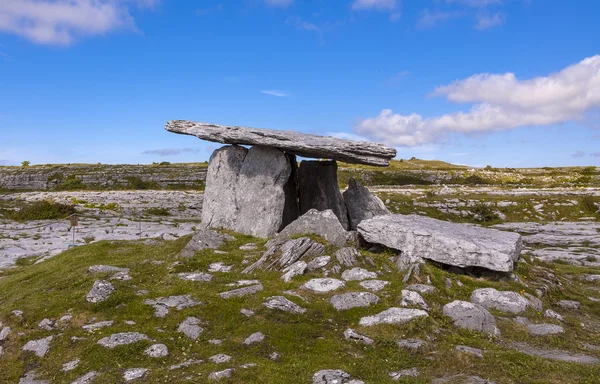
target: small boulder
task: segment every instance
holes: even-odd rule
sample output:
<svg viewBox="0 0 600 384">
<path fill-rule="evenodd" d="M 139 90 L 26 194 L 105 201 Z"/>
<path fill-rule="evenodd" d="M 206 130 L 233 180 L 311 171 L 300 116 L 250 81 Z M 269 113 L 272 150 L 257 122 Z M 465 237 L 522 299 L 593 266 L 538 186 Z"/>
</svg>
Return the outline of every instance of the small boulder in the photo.
<svg viewBox="0 0 600 384">
<path fill-rule="evenodd" d="M 561 300 L 557 302 L 557 305 L 564 309 L 575 310 L 576 310 L 580 309 L 581 305 L 581 303 L 577 301 L 571 300 Z"/>
<path fill-rule="evenodd" d="M 454 320 L 454 325 L 459 328 L 469 329 L 493 335 L 499 335 L 500 332 L 496 325 L 495 318 L 491 315 L 489 311 L 480 305 L 458 300 L 452 302 L 447 304 L 443 307 L 443 313 Z"/>
<path fill-rule="evenodd" d="M 188 317 L 179 325 L 177 330 L 185 335 L 192 340 L 196 340 L 199 336 L 204 330 L 200 325 L 201 324 L 201 320 L 195 317 Z"/>
<path fill-rule="evenodd" d="M 253 285 L 244 287 L 220 293 L 220 298 L 227 299 L 235 297 L 241 297 L 255 294 L 263 290 L 263 287 L 261 283 Z"/>
<path fill-rule="evenodd" d="M 374 344 L 374 340 L 366 336 L 359 334 L 352 329 L 350 328 L 349 328 L 344 331 L 344 336 L 346 340 L 349 340 L 363 343 L 369 345 L 370 345 Z"/>
<path fill-rule="evenodd" d="M 48 337 L 40 339 L 30 341 L 25 344 L 23 348 L 24 351 L 31 351 L 40 358 L 46 355 L 50 348 L 50 343 L 53 339 L 53 336 L 48 336 Z"/>
<path fill-rule="evenodd" d="M 359 282 L 359 285 L 364 288 L 373 291 L 377 292 L 383 289 L 386 285 L 391 284 L 387 281 L 379 280 L 367 280 Z"/>
<path fill-rule="evenodd" d="M 247 337 L 243 342 L 243 344 L 248 345 L 249 345 L 262 342 L 265 338 L 265 335 L 261 332 L 256 332 Z"/>
<path fill-rule="evenodd" d="M 379 297 L 372 293 L 368 292 L 348 292 L 341 294 L 335 295 L 331 297 L 330 302 L 336 310 L 345 310 L 357 307 L 366 307 L 379 302 L 380 301 Z"/>
<path fill-rule="evenodd" d="M 208 376 L 208 380 L 219 381 L 225 378 L 230 378 L 235 370 L 233 368 L 229 368 L 224 370 L 210 373 Z"/>
<path fill-rule="evenodd" d="M 150 338 L 144 334 L 137 332 L 125 332 L 123 333 L 118 333 L 101 339 L 96 343 L 104 347 L 111 349 L 122 345 L 126 345 L 146 340 L 150 340 Z"/>
<path fill-rule="evenodd" d="M 155 358 L 159 358 L 167 356 L 169 354 L 167 346 L 164 344 L 153 344 L 144 351 L 145 354 L 150 357 Z"/>
<path fill-rule="evenodd" d="M 530 304 L 528 300 L 516 292 L 508 291 L 499 291 L 493 288 L 481 288 L 473 291 L 470 300 L 472 303 L 477 304 L 489 309 L 495 309 L 501 311 L 515 314 L 519 314 L 526 311 Z"/>
<path fill-rule="evenodd" d="M 141 378 L 147 373 L 148 369 L 144 368 L 131 368 L 133 369 L 128 369 L 124 371 L 123 375 L 123 379 L 126 381 L 130 381 L 135 380 Z"/>
<path fill-rule="evenodd" d="M 360 319 L 359 324 L 365 326 L 370 326 L 380 324 L 400 324 L 408 322 L 421 317 L 427 317 L 429 316 L 427 312 L 419 309 L 397 308 L 392 307 L 376 315 L 364 317 Z"/>
<path fill-rule="evenodd" d="M 92 288 L 86 296 L 86 300 L 91 303 L 98 303 L 106 300 L 112 293 L 115 289 L 113 285 L 109 282 L 104 280 L 98 280 L 94 282 L 94 283 Z"/>
<path fill-rule="evenodd" d="M 194 235 L 188 243 L 178 254 L 179 257 L 189 258 L 194 256 L 199 251 L 206 249 L 216 249 L 222 246 L 226 241 L 235 239 L 234 237 L 227 234 L 223 234 L 214 230 L 201 228 Z"/>
<path fill-rule="evenodd" d="M 383 201 L 373 194 L 365 187 L 361 185 L 358 181 L 351 177 L 348 182 L 348 187 L 343 193 L 343 197 L 347 208 L 350 227 L 351 230 L 356 230 L 359 223 L 365 220 L 370 219 L 376 216 L 388 214 L 390 213 Z"/>
<path fill-rule="evenodd" d="M 377 275 L 375 272 L 371 272 L 359 267 L 357 267 L 344 271 L 341 276 L 345 281 L 359 281 L 369 279 L 373 279 L 377 277 Z"/>
<path fill-rule="evenodd" d="M 400 306 L 405 307 L 412 307 L 416 306 L 420 307 L 425 310 L 428 310 L 429 308 L 427 304 L 421 295 L 417 292 L 410 290 L 405 289 L 401 291 L 402 298 L 401 296 Z"/>
<path fill-rule="evenodd" d="M 564 333 L 564 328 L 558 325 L 552 324 L 531 324 L 527 326 L 528 333 L 532 336 L 541 336 L 554 335 Z"/>
<path fill-rule="evenodd" d="M 303 261 L 298 261 L 293 264 L 287 267 L 282 271 L 286 272 L 282 275 L 281 279 L 285 282 L 289 282 L 296 276 L 304 274 L 305 271 L 307 267 L 307 263 Z"/>
<path fill-rule="evenodd" d="M 317 270 L 327 266 L 331 259 L 331 256 L 319 256 L 317 257 L 316 257 L 307 264 L 306 271 L 309 272 Z"/>
<path fill-rule="evenodd" d="M 274 296 L 266 299 L 267 300 L 263 305 L 267 307 L 267 308 L 280 310 L 286 312 L 300 314 L 304 314 L 307 310 L 301 307 L 282 296 Z"/>
<path fill-rule="evenodd" d="M 324 293 L 336 290 L 346 285 L 344 281 L 332 278 L 315 278 L 306 282 L 306 283 L 300 287 L 304 289 L 310 290 L 316 293 Z"/>
<path fill-rule="evenodd" d="M 317 209 L 310 209 L 297 219 L 288 225 L 279 233 L 277 237 L 288 237 L 296 235 L 313 234 L 320 236 L 330 244 L 337 247 L 341 247 L 351 240 L 351 234 L 343 228 L 338 218 L 330 208 L 319 212 Z"/>
</svg>

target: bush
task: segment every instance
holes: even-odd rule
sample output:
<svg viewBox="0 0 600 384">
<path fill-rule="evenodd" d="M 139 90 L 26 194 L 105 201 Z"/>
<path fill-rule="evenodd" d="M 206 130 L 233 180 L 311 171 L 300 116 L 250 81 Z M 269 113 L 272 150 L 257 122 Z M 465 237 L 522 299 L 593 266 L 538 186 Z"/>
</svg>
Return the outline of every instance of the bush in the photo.
<svg viewBox="0 0 600 384">
<path fill-rule="evenodd" d="M 50 201 L 39 201 L 24 206 L 17 211 L 10 211 L 6 213 L 7 218 L 18 221 L 43 220 L 56 220 L 63 219 L 72 214 L 76 213 L 76 209 L 71 205 L 63 204 Z"/>
<path fill-rule="evenodd" d="M 599 209 L 597 205 L 596 205 L 599 201 L 595 198 L 591 196 L 585 196 L 580 199 L 579 203 L 581 210 L 582 210 L 589 213 L 596 213 Z"/>
<path fill-rule="evenodd" d="M 22 167 L 27 167 L 31 164 L 30 161 L 25 160 L 27 161 L 22 161 L 22 164 L 21 162 Z"/>
<path fill-rule="evenodd" d="M 168 209 L 160 207 L 156 207 L 152 208 L 149 208 L 144 211 L 144 213 L 148 215 L 159 216 L 169 216 L 171 215 Z"/>
<path fill-rule="evenodd" d="M 143 180 L 139 177 L 133 176 L 131 176 L 126 178 L 128 182 L 128 188 L 136 190 L 156 189 L 157 185 L 153 182 L 148 182 Z"/>
<path fill-rule="evenodd" d="M 481 203 L 476 204 L 471 210 L 473 214 L 473 219 L 479 222 L 488 222 L 493 221 L 499 219 L 499 217 L 496 213 L 491 207 Z"/>
<path fill-rule="evenodd" d="M 58 190 L 77 190 L 86 189 L 87 187 L 83 182 L 82 180 L 78 178 L 74 175 L 69 175 L 65 180 L 58 184 L 57 185 L 55 189 Z"/>
<path fill-rule="evenodd" d="M 472 185 L 476 185 L 489 184 L 489 182 L 480 176 L 478 175 L 470 175 L 464 179 L 464 184 Z"/>
</svg>

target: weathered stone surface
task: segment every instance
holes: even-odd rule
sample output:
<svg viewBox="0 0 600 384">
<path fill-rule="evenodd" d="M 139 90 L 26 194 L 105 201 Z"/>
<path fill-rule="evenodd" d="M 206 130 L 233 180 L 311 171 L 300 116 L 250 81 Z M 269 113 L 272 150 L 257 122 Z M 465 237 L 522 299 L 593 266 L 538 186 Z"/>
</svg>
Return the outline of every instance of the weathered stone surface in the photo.
<svg viewBox="0 0 600 384">
<path fill-rule="evenodd" d="M 111 349 L 121 345 L 126 345 L 134 343 L 145 340 L 150 340 L 150 338 L 144 334 L 137 332 L 126 332 L 122 333 L 118 333 L 101 339 L 96 343 L 104 347 Z"/>
<path fill-rule="evenodd" d="M 391 284 L 387 281 L 379 280 L 366 280 L 360 282 L 359 285 L 366 289 L 377 292 L 383 289 L 386 285 Z"/>
<path fill-rule="evenodd" d="M 469 376 L 460 374 L 456 375 L 434 379 L 430 384 L 496 384 L 495 382 L 484 379 L 479 376 Z"/>
<path fill-rule="evenodd" d="M 389 214 L 390 212 L 382 201 L 365 187 L 361 185 L 358 181 L 351 177 L 348 182 L 348 187 L 343 193 L 343 198 L 347 209 L 350 228 L 352 230 L 356 230 L 359 223 L 365 220 L 370 219 L 376 216 Z"/>
<path fill-rule="evenodd" d="M 56 328 L 56 322 L 47 318 L 44 319 L 38 323 L 38 328 L 50 331 Z"/>
<path fill-rule="evenodd" d="M 581 303 L 577 301 L 571 300 L 561 300 L 557 302 L 557 305 L 564 309 L 576 310 L 580 309 L 581 305 Z"/>
<path fill-rule="evenodd" d="M 113 266 L 101 265 L 93 265 L 88 268 L 88 273 L 115 273 L 120 272 L 129 273 L 129 268 L 117 267 Z"/>
<path fill-rule="evenodd" d="M 320 269 L 324 267 L 330 262 L 331 258 L 331 256 L 319 256 L 317 257 L 316 257 L 307 264 L 306 271 L 309 272 L 314 271 Z"/>
<path fill-rule="evenodd" d="M 261 332 L 256 332 L 247 337 L 242 343 L 246 345 L 249 345 L 262 342 L 265 338 L 265 335 Z"/>
<path fill-rule="evenodd" d="M 153 344 L 144 351 L 145 354 L 150 357 L 155 358 L 159 358 L 163 357 L 168 356 L 169 352 L 168 351 L 168 347 L 164 344 Z"/>
<path fill-rule="evenodd" d="M 403 339 L 397 341 L 397 345 L 400 347 L 407 349 L 413 350 L 417 350 L 424 346 L 426 342 L 420 339 Z"/>
<path fill-rule="evenodd" d="M 406 289 L 407 290 L 418 292 L 424 294 L 428 294 L 432 293 L 436 291 L 436 289 L 434 286 L 423 284 L 414 284 L 407 286 Z"/>
<path fill-rule="evenodd" d="M 331 209 L 320 211 L 316 209 L 311 209 L 285 227 L 278 235 L 278 237 L 289 237 L 294 235 L 309 234 L 314 234 L 320 236 L 330 244 L 338 247 L 342 247 L 353 238 L 351 234 L 342 227 L 340 221 Z"/>
<path fill-rule="evenodd" d="M 188 367 L 192 365 L 197 365 L 202 363 L 205 361 L 198 359 L 189 359 L 179 364 L 171 365 L 168 370 L 172 370 Z"/>
<path fill-rule="evenodd" d="M 349 382 L 351 378 L 351 375 L 344 371 L 340 370 L 327 369 L 316 372 L 313 376 L 312 383 L 315 384 L 344 384 Z"/>
<path fill-rule="evenodd" d="M 220 293 L 220 297 L 224 299 L 226 299 L 234 297 L 241 297 L 249 295 L 254 294 L 263 290 L 263 288 L 262 284 L 255 284 L 257 285 L 253 285 L 240 288 L 233 290 Z"/>
<path fill-rule="evenodd" d="M 406 289 L 401 291 L 402 298 L 401 296 L 400 306 L 405 307 L 411 307 L 418 306 L 427 311 L 429 308 L 427 304 L 421 295 L 417 292 L 410 290 Z"/>
<path fill-rule="evenodd" d="M 456 345 L 455 350 L 473 355 L 480 358 L 483 358 L 483 351 L 480 349 L 462 345 Z"/>
<path fill-rule="evenodd" d="M 345 310 L 357 307 L 366 307 L 379 302 L 380 301 L 379 297 L 372 293 L 368 292 L 348 292 L 341 294 L 335 295 L 331 297 L 330 302 L 336 310 Z"/>
<path fill-rule="evenodd" d="M 429 316 L 427 312 L 419 309 L 397 308 L 392 307 L 376 315 L 364 317 L 360 319 L 359 324 L 365 326 L 370 326 L 380 324 L 400 324 L 405 323 L 420 317 L 427 317 Z"/>
<path fill-rule="evenodd" d="M 187 244 L 180 252 L 178 256 L 187 258 L 192 257 L 199 251 L 206 249 L 216 249 L 222 246 L 226 241 L 234 239 L 233 237 L 227 234 L 223 234 L 214 230 L 203 228 L 199 228 Z M 202 223 L 206 223 L 204 219 Z M 206 193 L 205 198 L 206 200 Z"/>
<path fill-rule="evenodd" d="M 73 370 L 79 365 L 80 361 L 80 359 L 76 359 L 63 364 L 62 371 L 64 372 L 68 372 Z"/>
<path fill-rule="evenodd" d="M 489 311 L 480 305 L 458 300 L 457 300 L 447 304 L 443 307 L 443 313 L 454 320 L 454 325 L 459 328 L 469 329 L 493 335 L 499 335 L 500 332 L 496 325 L 495 319 L 489 312 Z"/>
<path fill-rule="evenodd" d="M 94 282 L 94 283 L 92 288 L 86 296 L 86 300 L 91 303 L 98 303 L 103 301 L 107 299 L 115 289 L 113 285 L 109 282 L 104 280 L 98 280 Z"/>
<path fill-rule="evenodd" d="M 282 271 L 286 272 L 282 275 L 281 279 L 285 282 L 289 282 L 296 276 L 304 274 L 305 271 L 307 267 L 307 263 L 303 261 L 298 261 L 293 264 L 287 267 Z"/>
<path fill-rule="evenodd" d="M 226 354 L 217 354 L 207 358 L 211 361 L 215 363 L 220 364 L 229 362 L 232 358 L 232 357 Z"/>
<path fill-rule="evenodd" d="M 145 375 L 148 370 L 149 369 L 143 368 L 130 368 L 132 369 L 127 369 L 123 374 L 123 379 L 126 381 L 130 381 L 135 380 L 141 378 Z"/>
<path fill-rule="evenodd" d="M 556 349 L 549 349 L 547 350 L 534 347 L 524 343 L 512 343 L 511 346 L 518 351 L 528 355 L 541 357 L 546 359 L 569 362 L 584 364 L 600 364 L 600 359 L 590 356 L 582 354 L 578 354 Z"/>
<path fill-rule="evenodd" d="M 199 336 L 204 330 L 200 325 L 202 321 L 198 318 L 194 317 L 187 317 L 178 327 L 177 331 L 182 333 L 192 340 L 196 340 Z"/>
<path fill-rule="evenodd" d="M 417 368 L 409 368 L 411 369 L 407 369 L 399 371 L 394 371 L 389 373 L 390 378 L 397 381 L 403 378 L 408 377 L 417 377 L 419 373 L 418 372 Z"/>
<path fill-rule="evenodd" d="M 500 311 L 517 314 L 525 312 L 530 305 L 529 301 L 518 293 L 510 291 L 499 291 L 493 288 L 481 288 L 473 291 L 470 300 L 473 303 L 478 304 L 488 309 L 496 309 Z"/>
<path fill-rule="evenodd" d="M 103 321 L 94 323 L 93 324 L 83 325 L 82 328 L 90 332 L 91 332 L 98 329 L 106 327 L 111 326 L 115 323 L 112 319 L 107 321 Z"/>
<path fill-rule="evenodd" d="M 324 245 L 314 241 L 307 237 L 302 237 L 297 239 L 288 240 L 282 243 L 283 239 L 275 239 L 270 241 L 266 244 L 267 250 L 260 259 L 243 270 L 242 273 L 250 273 L 258 269 L 281 270 L 291 265 L 301 259 L 322 255 L 324 251 Z"/>
<path fill-rule="evenodd" d="M 514 268 L 514 262 L 518 259 L 521 249 L 521 235 L 468 225 L 451 223 L 416 215 L 383 215 L 361 222 L 358 226 L 358 233 L 368 242 L 384 245 L 402 252 L 401 258 L 416 256 L 455 266 L 462 267 L 476 266 L 502 272 L 511 272 Z"/>
<path fill-rule="evenodd" d="M 349 229 L 349 224 L 346 207 L 339 189 L 337 177 L 337 163 L 334 161 L 308 161 L 304 160 L 300 164 L 298 172 L 298 187 L 299 209 L 301 216 L 312 209 L 323 211 L 328 209 L 332 210 L 345 230 Z"/>
<path fill-rule="evenodd" d="M 528 333 L 532 336 L 541 336 L 554 335 L 564 333 L 564 328 L 558 325 L 552 324 L 531 324 L 527 326 Z"/>
<path fill-rule="evenodd" d="M 19 384 L 50 384 L 51 382 L 52 381 L 38 379 L 38 374 L 34 371 L 29 371 L 19 380 Z"/>
<path fill-rule="evenodd" d="M 301 288 L 305 289 L 310 290 L 317 293 L 324 293 L 332 291 L 340 288 L 345 286 L 345 282 L 337 279 L 331 278 L 314 278 L 305 283 Z"/>
<path fill-rule="evenodd" d="M 88 384 L 92 383 L 98 374 L 98 372 L 96 371 L 91 371 L 80 377 L 71 383 L 72 384 Z"/>
<path fill-rule="evenodd" d="M 377 273 L 368 271 L 362 268 L 357 267 L 344 271 L 341 276 L 345 281 L 359 281 L 369 279 L 373 279 L 377 277 Z"/>
<path fill-rule="evenodd" d="M 350 266 L 356 266 L 358 263 L 358 259 L 360 256 L 360 254 L 356 248 L 352 247 L 345 247 L 338 250 L 334 253 L 334 257 L 336 258 L 341 265 L 352 267 Z"/>
<path fill-rule="evenodd" d="M 208 273 L 198 272 L 186 272 L 184 273 L 180 273 L 179 272 L 178 277 L 183 280 L 194 281 L 208 282 L 212 280 L 212 275 Z"/>
<path fill-rule="evenodd" d="M 267 308 L 280 310 L 286 312 L 301 314 L 306 312 L 307 310 L 301 307 L 282 296 L 274 296 L 266 299 L 267 300 L 264 304 Z"/>
<path fill-rule="evenodd" d="M 211 380 L 215 381 L 219 381 L 224 378 L 230 378 L 235 370 L 236 369 L 230 368 L 220 371 L 213 372 L 208 375 L 208 379 Z"/>
<path fill-rule="evenodd" d="M 179 296 L 160 297 L 153 300 L 149 299 L 145 299 L 144 303 L 153 306 L 155 310 L 155 317 L 163 317 L 167 315 L 169 311 L 169 308 L 175 308 L 179 310 L 189 307 L 201 304 L 192 299 L 190 295 L 177 295 Z"/>
<path fill-rule="evenodd" d="M 32 340 L 26 343 L 23 348 L 24 351 L 30 351 L 34 353 L 39 357 L 44 357 L 50 348 L 50 343 L 53 339 L 53 336 L 48 336 L 48 337 L 36 340 Z"/>
<path fill-rule="evenodd" d="M 550 309 L 548 309 L 543 313 L 544 317 L 555 319 L 561 321 L 565 320 L 564 319 L 563 316 L 556 312 Z"/>
<path fill-rule="evenodd" d="M 210 272 L 219 272 L 226 273 L 230 272 L 233 267 L 232 265 L 227 265 L 226 266 L 224 262 L 214 262 L 216 263 L 211 263 L 208 268 L 209 273 Z"/>
<path fill-rule="evenodd" d="M 11 332 L 11 328 L 7 326 L 5 327 L 0 327 L 0 341 L 3 341 L 7 339 Z"/>
<path fill-rule="evenodd" d="M 349 328 L 344 331 L 344 335 L 345 339 L 363 343 L 368 345 L 372 345 L 374 342 L 374 340 L 366 336 L 359 334 L 352 329 L 350 328 Z"/>
<path fill-rule="evenodd" d="M 321 136 L 289 131 L 253 128 L 236 126 L 228 126 L 179 120 L 173 120 L 166 123 L 166 129 L 171 132 L 192 135 L 204 140 L 227 144 L 258 145 L 273 147 L 299 156 L 311 158 L 325 158 L 338 160 L 346 162 L 379 166 L 387 166 L 390 160 L 396 156 L 396 149 L 369 142 L 360 142 L 347 140 L 326 136 Z"/>
</svg>

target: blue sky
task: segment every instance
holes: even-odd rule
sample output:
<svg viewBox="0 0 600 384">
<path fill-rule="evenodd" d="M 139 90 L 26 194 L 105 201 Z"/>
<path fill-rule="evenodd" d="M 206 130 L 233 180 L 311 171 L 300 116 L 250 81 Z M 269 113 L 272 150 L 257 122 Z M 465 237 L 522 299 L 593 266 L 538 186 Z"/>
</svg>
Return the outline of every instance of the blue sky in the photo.
<svg viewBox="0 0 600 384">
<path fill-rule="evenodd" d="M 57 163 L 134 163 L 204 161 L 220 145 L 166 132 L 163 127 L 167 120 L 178 119 L 289 130 L 371 140 L 397 147 L 399 158 L 439 159 L 469 165 L 510 167 L 600 164 L 600 2 L 592 0 L 353 0 L 336 1 L 264 0 L 217 1 L 156 0 L 0 0 L 0 165 L 16 165 L 27 159 L 34 164 Z"/>
</svg>

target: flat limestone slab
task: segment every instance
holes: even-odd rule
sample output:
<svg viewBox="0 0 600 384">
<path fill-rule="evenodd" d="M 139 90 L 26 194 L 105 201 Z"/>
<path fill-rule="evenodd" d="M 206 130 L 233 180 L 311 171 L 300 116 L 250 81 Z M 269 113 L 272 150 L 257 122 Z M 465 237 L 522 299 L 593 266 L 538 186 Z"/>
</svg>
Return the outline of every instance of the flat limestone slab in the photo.
<svg viewBox="0 0 600 384">
<path fill-rule="evenodd" d="M 277 148 L 288 153 L 310 158 L 326 158 L 351 163 L 379 166 L 389 166 L 389 160 L 396 156 L 396 149 L 375 143 L 352 141 L 332 137 L 307 134 L 289 131 L 254 128 L 237 126 L 229 126 L 181 120 L 173 120 L 166 123 L 166 130 L 175 133 L 192 135 L 204 140 L 226 144 L 259 145 Z"/>
<path fill-rule="evenodd" d="M 452 223 L 416 215 L 408 215 L 390 214 L 363 221 L 358 226 L 358 232 L 368 242 L 384 245 L 402 252 L 402 256 L 417 257 L 433 260 L 442 263 L 460 267 L 481 267 L 500 272 L 511 272 L 514 268 L 514 263 L 519 257 L 521 249 L 521 238 L 519 234 L 463 224 Z"/>
</svg>

